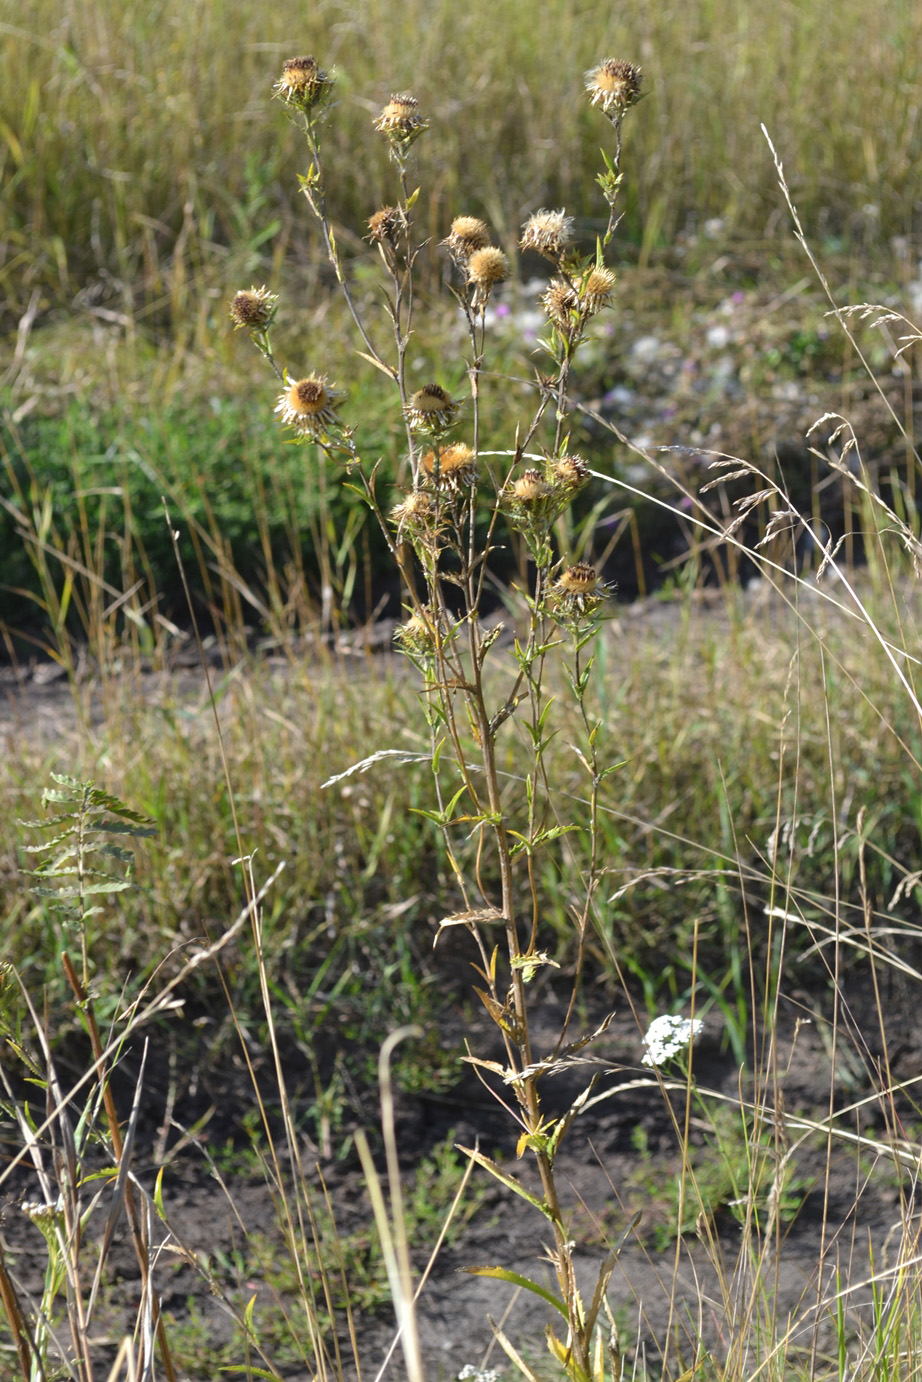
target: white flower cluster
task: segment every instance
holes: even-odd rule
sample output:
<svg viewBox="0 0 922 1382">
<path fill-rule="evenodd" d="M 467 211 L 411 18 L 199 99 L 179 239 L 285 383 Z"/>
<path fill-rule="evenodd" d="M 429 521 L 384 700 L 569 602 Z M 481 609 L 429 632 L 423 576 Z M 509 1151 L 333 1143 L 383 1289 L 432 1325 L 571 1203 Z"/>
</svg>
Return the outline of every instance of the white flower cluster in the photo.
<svg viewBox="0 0 922 1382">
<path fill-rule="evenodd" d="M 696 1034 L 703 1026 L 703 1020 L 664 1015 L 653 1019 L 643 1039 L 645 1053 L 642 1059 L 642 1064 L 653 1067 L 658 1066 L 680 1053 L 690 1044 Z"/>
<path fill-rule="evenodd" d="M 475 1364 L 465 1364 L 457 1375 L 458 1382 L 498 1382 L 499 1374 L 496 1369 L 479 1369 Z"/>
</svg>

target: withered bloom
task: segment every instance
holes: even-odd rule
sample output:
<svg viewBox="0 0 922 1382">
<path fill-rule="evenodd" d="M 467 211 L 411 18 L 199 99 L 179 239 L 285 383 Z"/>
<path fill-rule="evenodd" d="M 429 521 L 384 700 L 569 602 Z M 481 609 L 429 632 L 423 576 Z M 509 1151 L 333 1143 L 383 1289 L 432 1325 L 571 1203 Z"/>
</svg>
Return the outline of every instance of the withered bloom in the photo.
<svg viewBox="0 0 922 1382">
<path fill-rule="evenodd" d="M 435 383 L 430 383 L 415 392 L 411 397 L 405 411 L 411 429 L 422 432 L 439 433 L 450 427 L 456 420 L 460 407 L 460 402 L 453 400 L 446 390 Z"/>
<path fill-rule="evenodd" d="M 286 375 L 286 388 L 279 396 L 275 410 L 283 425 L 295 428 L 304 438 L 319 439 L 341 424 L 334 410 L 334 404 L 343 394 L 328 388 L 325 376 L 313 374 L 298 380 L 292 380 Z"/>
<path fill-rule="evenodd" d="M 412 144 L 428 127 L 428 123 L 420 113 L 418 100 L 408 92 L 391 95 L 391 99 L 374 122 L 374 127 L 388 137 L 393 155 L 399 160 L 405 158 Z"/>
<path fill-rule="evenodd" d="M 586 318 L 611 305 L 611 297 L 616 280 L 616 276 L 613 271 L 601 265 L 596 265 L 585 276 L 580 284 L 579 295 L 581 308 Z"/>
<path fill-rule="evenodd" d="M 557 263 L 573 241 L 573 218 L 566 215 L 564 210 L 551 210 L 541 209 L 530 217 L 524 224 L 520 241 L 520 247 L 523 251 L 534 250 Z"/>
<path fill-rule="evenodd" d="M 473 252 L 467 262 L 467 283 L 474 287 L 472 306 L 480 309 L 486 305 L 493 287 L 509 278 L 509 264 L 506 256 L 498 247 L 488 246 Z"/>
<path fill-rule="evenodd" d="M 602 601 L 610 592 L 610 587 L 600 580 L 594 566 L 584 562 L 580 562 L 566 568 L 551 588 L 550 595 L 553 613 L 564 622 L 576 622 L 581 619 L 589 618 L 596 613 Z"/>
<path fill-rule="evenodd" d="M 440 244 L 449 251 L 456 264 L 463 268 L 474 253 L 489 246 L 489 233 L 487 225 L 482 219 L 467 215 L 454 218 L 449 235 Z"/>
<path fill-rule="evenodd" d="M 642 78 L 641 68 L 626 61 L 609 58 L 585 74 L 585 87 L 592 105 L 600 105 L 604 113 L 611 119 L 618 119 L 639 98 Z"/>
<path fill-rule="evenodd" d="M 265 331 L 272 323 L 277 312 L 278 298 L 263 286 L 259 288 L 252 287 L 248 290 L 241 290 L 236 293 L 229 306 L 229 314 L 234 323 L 236 329 L 243 328 L 253 331 Z"/>
<path fill-rule="evenodd" d="M 476 458 L 471 448 L 463 443 L 456 443 L 441 450 L 438 455 L 433 451 L 427 451 L 421 458 L 422 469 L 426 476 L 435 481 L 439 489 L 457 492 L 461 487 L 472 483 L 476 476 Z"/>
<path fill-rule="evenodd" d="M 307 112 L 320 105 L 331 92 L 335 79 L 320 68 L 312 55 L 288 58 L 285 62 L 281 76 L 273 88 L 285 102 Z"/>
<path fill-rule="evenodd" d="M 368 220 L 368 239 L 374 243 L 387 244 L 395 249 L 398 238 L 407 230 L 407 219 L 404 211 L 400 208 L 387 205 L 374 213 Z"/>
</svg>

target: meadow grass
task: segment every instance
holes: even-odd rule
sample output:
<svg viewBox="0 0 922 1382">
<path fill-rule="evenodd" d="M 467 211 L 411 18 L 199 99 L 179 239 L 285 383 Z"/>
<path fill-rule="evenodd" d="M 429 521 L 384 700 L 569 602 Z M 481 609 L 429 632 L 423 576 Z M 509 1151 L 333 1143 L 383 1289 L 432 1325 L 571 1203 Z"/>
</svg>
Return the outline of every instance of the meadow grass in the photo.
<svg viewBox="0 0 922 1382">
<path fill-rule="evenodd" d="M 371 120 L 391 89 L 412 88 L 440 129 L 439 153 L 420 154 L 421 228 L 437 242 L 446 205 L 486 215 L 508 249 L 530 207 L 565 204 L 594 231 L 593 169 L 600 139 L 572 84 L 604 48 L 630 53 L 644 66 L 649 96 L 643 118 L 627 134 L 634 173 L 624 201 L 629 238 L 648 251 L 713 218 L 758 239 L 785 229 L 758 124 L 765 122 L 784 158 L 802 213 L 821 239 L 856 243 L 865 255 L 911 233 L 919 203 L 914 171 L 920 100 L 915 62 L 922 22 L 911 0 L 893 0 L 872 17 L 858 0 L 841 0 L 833 16 L 819 3 L 754 8 L 729 1 L 621 9 L 553 0 L 535 11 L 478 0 L 460 12 L 450 4 L 366 0 L 346 11 L 331 1 L 313 6 L 308 25 L 244 4 L 202 7 L 193 20 L 175 0 L 152 7 L 103 3 L 61 11 L 43 0 L 28 0 L 0 26 L 0 156 L 7 211 L 1 278 L 11 320 L 76 301 L 103 320 L 116 316 L 128 332 L 169 330 L 177 340 L 204 344 L 230 283 L 275 277 L 287 250 L 317 262 L 305 240 L 295 181 L 296 142 L 283 136 L 267 100 L 266 73 L 294 52 L 316 52 L 341 73 L 331 155 L 344 174 L 332 193 L 334 220 L 357 231 L 388 185 L 386 163 L 375 144 Z"/>
</svg>

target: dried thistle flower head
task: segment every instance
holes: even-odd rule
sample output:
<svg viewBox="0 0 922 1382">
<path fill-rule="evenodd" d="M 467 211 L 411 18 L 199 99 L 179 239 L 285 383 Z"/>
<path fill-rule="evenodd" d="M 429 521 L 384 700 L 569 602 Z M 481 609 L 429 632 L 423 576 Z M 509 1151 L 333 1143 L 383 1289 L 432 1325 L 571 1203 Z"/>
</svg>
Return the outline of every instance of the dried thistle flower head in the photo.
<svg viewBox="0 0 922 1382">
<path fill-rule="evenodd" d="M 520 247 L 523 251 L 534 250 L 557 263 L 573 241 L 573 218 L 566 215 L 564 210 L 550 210 L 542 209 L 530 216 L 524 224 L 520 241 Z"/>
<path fill-rule="evenodd" d="M 388 137 L 394 156 L 399 159 L 404 158 L 415 140 L 428 128 L 428 123 L 420 113 L 418 100 L 409 93 L 400 93 L 391 96 L 390 100 L 374 122 L 374 127 Z"/>
<path fill-rule="evenodd" d="M 437 434 L 447 429 L 456 421 L 460 406 L 460 402 L 453 400 L 446 390 L 435 383 L 430 383 L 415 392 L 411 397 L 405 411 L 410 427 L 414 430 L 426 433 Z"/>
<path fill-rule="evenodd" d="M 320 68 L 312 55 L 288 58 L 284 63 L 281 77 L 275 84 L 274 89 L 285 102 L 307 112 L 319 106 L 331 92 L 335 79 Z"/>
<path fill-rule="evenodd" d="M 238 291 L 229 305 L 229 314 L 235 325 L 235 329 L 245 328 L 251 331 L 266 331 L 272 323 L 277 312 L 278 296 L 269 292 L 266 286 Z"/>
<path fill-rule="evenodd" d="M 315 374 L 293 381 L 286 373 L 286 387 L 280 395 L 274 411 L 279 414 L 283 425 L 295 428 L 303 438 L 320 439 L 330 431 L 342 425 L 334 410 L 335 402 L 344 395 L 329 388 L 325 377 Z"/>
<path fill-rule="evenodd" d="M 557 326 L 565 329 L 574 324 L 580 305 L 578 294 L 569 282 L 564 279 L 553 279 L 540 299 L 549 320 Z"/>
<path fill-rule="evenodd" d="M 459 216 L 452 221 L 450 233 L 441 244 L 448 250 L 455 262 L 462 266 L 466 264 L 471 255 L 489 246 L 489 233 L 487 225 L 482 219 L 472 216 Z"/>
<path fill-rule="evenodd" d="M 551 462 L 549 468 L 549 479 L 555 488 L 568 491 L 572 494 L 583 488 L 590 478 L 589 468 L 579 456 L 566 454 Z"/>
<path fill-rule="evenodd" d="M 596 265 L 590 269 L 583 279 L 579 291 L 580 305 L 586 317 L 592 316 L 604 308 L 611 305 L 611 297 L 616 280 L 615 273 L 603 265 Z"/>
<path fill-rule="evenodd" d="M 407 230 L 407 217 L 402 208 L 387 205 L 376 211 L 368 220 L 368 239 L 374 243 L 385 244 L 395 247 L 399 237 Z"/>
<path fill-rule="evenodd" d="M 412 614 L 409 620 L 395 629 L 394 640 L 410 658 L 431 664 L 444 630 L 428 606 L 424 606 Z"/>
<path fill-rule="evenodd" d="M 600 580 L 594 566 L 580 562 L 565 568 L 551 589 L 552 608 L 556 616 L 566 622 L 574 622 L 591 616 L 596 613 L 602 601 L 610 592 L 610 588 Z"/>
<path fill-rule="evenodd" d="M 467 282 L 474 287 L 472 305 L 477 309 L 485 306 L 495 285 L 506 280 L 509 276 L 509 266 L 507 256 L 495 246 L 487 246 L 473 252 L 467 262 Z"/>
<path fill-rule="evenodd" d="M 399 503 L 393 506 L 390 512 L 390 519 L 399 529 L 408 528 L 413 532 L 423 531 L 434 521 L 437 515 L 436 504 L 431 494 L 423 490 L 413 490 Z"/>
<path fill-rule="evenodd" d="M 436 482 L 438 488 L 454 492 L 473 482 L 476 476 L 476 458 L 471 448 L 463 443 L 455 443 L 438 452 L 426 451 L 421 458 L 421 465 L 425 474 Z"/>
<path fill-rule="evenodd" d="M 545 498 L 550 493 L 550 487 L 538 470 L 532 468 L 525 471 L 513 484 L 511 490 L 511 498 L 518 503 L 530 506 Z"/>
<path fill-rule="evenodd" d="M 639 98 L 642 78 L 641 68 L 623 60 L 609 58 L 585 74 L 585 87 L 592 105 L 601 105 L 603 113 L 616 121 Z"/>
</svg>

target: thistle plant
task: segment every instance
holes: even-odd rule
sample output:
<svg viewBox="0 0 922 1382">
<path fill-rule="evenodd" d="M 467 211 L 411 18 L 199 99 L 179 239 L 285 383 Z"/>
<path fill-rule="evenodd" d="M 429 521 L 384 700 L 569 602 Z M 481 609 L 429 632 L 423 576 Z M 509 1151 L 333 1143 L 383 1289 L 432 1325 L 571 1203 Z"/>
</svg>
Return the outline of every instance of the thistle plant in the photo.
<svg viewBox="0 0 922 1382">
<path fill-rule="evenodd" d="M 607 1024 L 587 1034 L 573 1031 L 585 946 L 598 917 L 603 870 L 597 825 L 602 785 L 615 768 L 605 765 L 591 691 L 594 649 L 611 591 L 592 562 L 562 547 L 567 511 L 591 478 L 587 464 L 570 450 L 570 375 L 593 318 L 611 306 L 615 278 L 599 242 L 585 255 L 566 209 L 538 209 L 522 226 L 519 249 L 540 255 L 550 268 L 542 303 L 547 318 L 530 415 L 510 423 L 511 445 L 505 452 L 484 454 L 482 424 L 490 302 L 513 268 L 481 218 L 463 211 L 452 219 L 442 244 L 451 265 L 451 288 L 467 341 L 465 397 L 455 397 L 442 379 L 411 379 L 407 351 L 419 316 L 414 270 L 423 246 L 417 236 L 410 176 L 414 147 L 431 125 L 412 93 L 394 94 L 374 122 L 397 173 L 393 201 L 370 214 L 365 235 L 380 259 L 389 350 L 378 350 L 379 323 L 366 322 L 356 303 L 328 211 L 322 137 L 335 81 L 309 56 L 288 60 L 274 91 L 305 139 L 310 163 L 300 184 L 361 340 L 361 355 L 392 381 L 407 456 L 400 475 L 386 477 L 383 466 L 362 457 L 360 429 L 349 422 L 349 403 L 313 362 L 310 374 L 281 367 L 269 344 L 278 304 L 264 288 L 237 293 L 230 310 L 284 385 L 275 412 L 294 439 L 310 446 L 322 475 L 332 468 L 364 496 L 404 582 L 405 614 L 394 644 L 416 667 L 431 759 L 433 802 L 423 813 L 441 834 L 460 906 L 440 924 L 468 932 L 478 995 L 498 1031 L 504 1057 L 468 1056 L 517 1123 L 517 1153 L 534 1161 L 538 1191 L 474 1148 L 466 1153 L 537 1210 L 552 1230 L 547 1255 L 557 1283 L 553 1292 L 500 1266 L 476 1270 L 526 1286 L 554 1305 L 566 1324 L 562 1335 L 548 1329 L 550 1351 L 573 1382 L 601 1381 L 608 1366 L 618 1375 L 617 1341 L 605 1297 L 615 1255 L 605 1258 L 587 1298 L 577 1280 L 568 1221 L 555 1174 L 555 1157 L 589 1089 L 561 1114 L 550 1117 L 541 1101 L 547 1076 L 573 1062 Z M 586 838 L 572 911 L 575 963 L 565 1016 L 551 1048 L 538 1050 L 532 1034 L 534 979 L 555 961 L 542 928 L 541 854 L 573 831 Z M 582 742 L 574 746 L 586 782 L 575 816 L 563 814 L 544 763 L 557 709 L 550 686 L 552 661 L 561 664 L 576 707 Z M 600 180 L 610 216 L 606 242 L 617 224 L 622 120 L 640 94 L 639 68 L 607 59 L 587 79 L 587 96 L 612 123 L 616 144 Z M 520 615 L 508 636 L 484 618 L 494 552 L 509 538 L 524 548 L 531 565 L 519 591 Z M 524 788 L 507 789 L 500 765 L 516 732 L 526 748 Z M 521 1363 L 513 1343 L 497 1328 L 497 1336 L 515 1362 Z M 472 837 L 477 851 L 468 868 L 461 843 Z"/>
</svg>

